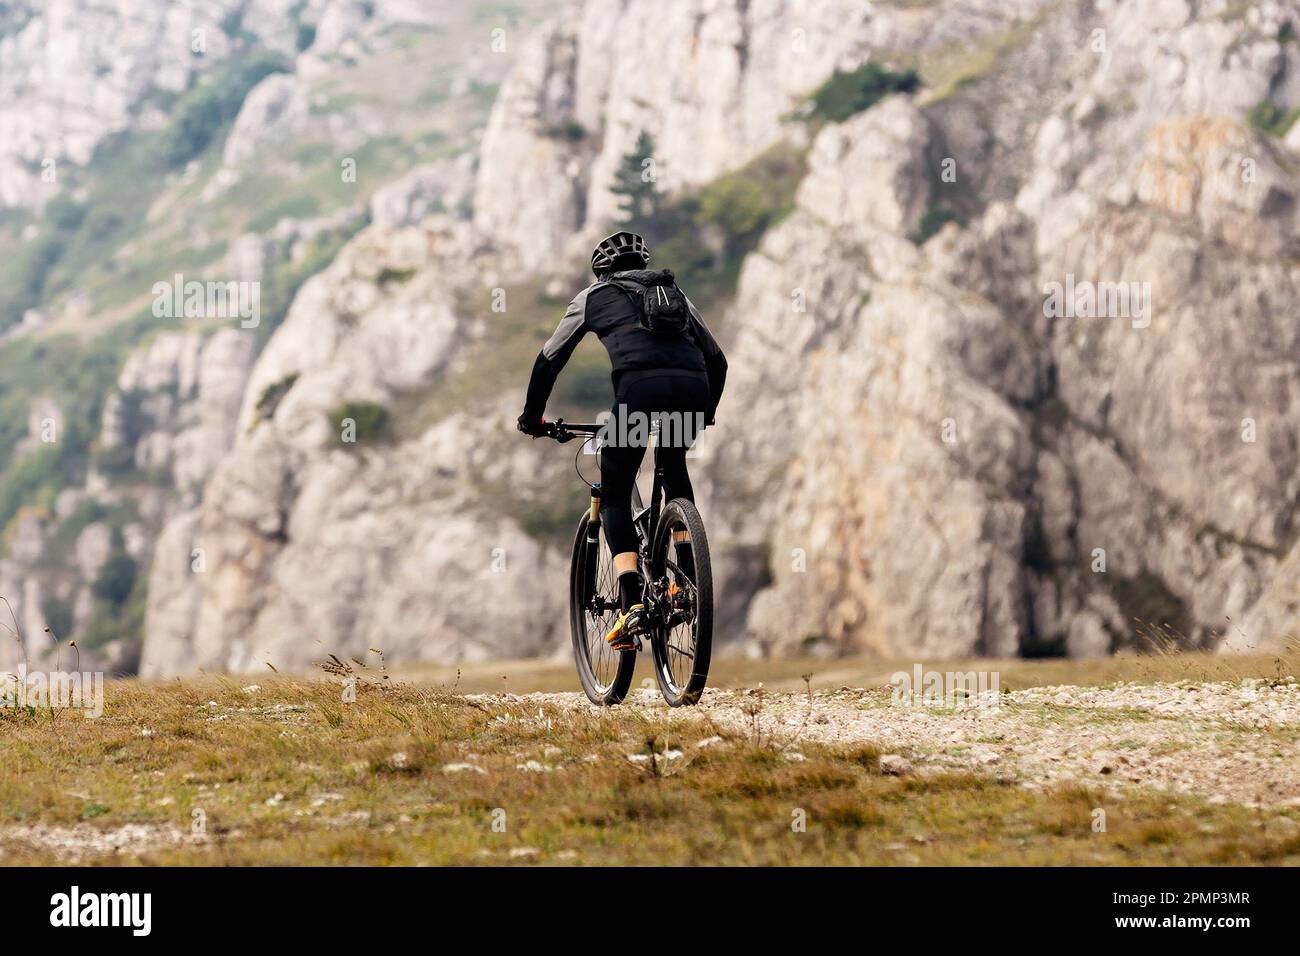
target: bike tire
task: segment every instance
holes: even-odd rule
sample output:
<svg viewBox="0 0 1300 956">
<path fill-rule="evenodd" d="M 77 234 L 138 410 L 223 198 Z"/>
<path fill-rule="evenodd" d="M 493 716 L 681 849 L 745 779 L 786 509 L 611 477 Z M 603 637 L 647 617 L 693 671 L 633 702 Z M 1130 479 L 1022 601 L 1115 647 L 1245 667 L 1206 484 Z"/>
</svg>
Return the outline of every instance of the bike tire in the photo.
<svg viewBox="0 0 1300 956">
<path fill-rule="evenodd" d="M 671 580 L 678 577 L 669 554 L 673 530 L 686 530 L 690 541 L 695 573 L 693 602 L 694 614 L 691 624 L 693 643 L 689 665 L 682 660 L 677 629 L 670 631 L 661 625 L 651 640 L 657 681 L 665 701 L 672 707 L 693 705 L 698 702 L 706 686 L 711 657 L 713 622 L 713 589 L 710 557 L 704 523 L 695 505 L 687 499 L 677 498 L 668 502 L 661 515 L 655 532 L 651 560 L 652 573 L 657 577 L 667 575 Z"/>
<path fill-rule="evenodd" d="M 593 546 L 586 540 L 589 515 L 584 514 L 578 525 L 572 554 L 570 592 L 571 634 L 577 672 L 584 692 L 593 703 L 603 707 L 622 703 L 631 685 L 636 661 L 636 652 L 617 652 L 605 646 L 604 637 L 613 622 L 589 612 L 586 580 L 591 561 L 597 562 L 595 580 L 598 591 L 613 588 L 613 600 L 617 602 L 617 576 L 612 576 L 613 562 L 601 533 Z M 601 563 L 608 564 L 607 573 L 602 579 Z M 599 657 L 594 663 L 591 654 L 594 645 Z"/>
</svg>

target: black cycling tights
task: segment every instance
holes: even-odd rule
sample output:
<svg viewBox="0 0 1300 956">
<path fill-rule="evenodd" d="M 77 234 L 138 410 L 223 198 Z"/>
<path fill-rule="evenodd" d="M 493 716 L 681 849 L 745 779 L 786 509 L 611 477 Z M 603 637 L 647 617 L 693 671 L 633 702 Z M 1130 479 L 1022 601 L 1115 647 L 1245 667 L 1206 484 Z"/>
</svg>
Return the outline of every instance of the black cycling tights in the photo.
<svg viewBox="0 0 1300 956">
<path fill-rule="evenodd" d="M 664 467 L 663 484 L 667 500 L 679 497 L 694 501 L 686 460 L 690 439 L 698 434 L 706 418 L 711 398 L 707 379 L 703 374 L 678 371 L 628 373 L 635 378 L 619 384 L 608 432 L 608 440 L 601 452 L 601 519 L 612 554 L 637 551 L 637 542 L 632 515 L 631 495 L 633 484 L 645 454 L 644 423 L 657 413 L 675 413 L 662 425 L 657 447 L 658 460 Z M 637 435 L 639 422 L 643 430 Z"/>
</svg>

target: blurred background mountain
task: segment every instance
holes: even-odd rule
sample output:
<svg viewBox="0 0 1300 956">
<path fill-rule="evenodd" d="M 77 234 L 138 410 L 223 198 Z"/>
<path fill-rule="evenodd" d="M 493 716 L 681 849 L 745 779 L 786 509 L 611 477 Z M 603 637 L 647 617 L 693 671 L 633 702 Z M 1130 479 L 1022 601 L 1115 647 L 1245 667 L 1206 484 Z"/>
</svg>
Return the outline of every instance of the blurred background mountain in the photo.
<svg viewBox="0 0 1300 956">
<path fill-rule="evenodd" d="M 585 494 L 564 451 L 513 432 L 532 358 L 585 276 L 590 245 L 619 222 L 641 229 L 700 306 L 732 359 L 730 390 L 693 466 L 716 554 L 727 646 L 743 653 L 1096 656 L 1154 644 L 1245 649 L 1293 640 L 1300 603 L 1300 311 L 1295 304 L 1300 275 L 1300 11 L 1295 3 L 716 0 L 432 4 L 408 0 L 59 0 L 0 5 L 0 583 L 32 657 L 75 637 L 85 662 L 153 677 L 204 669 L 300 668 L 329 652 L 445 662 L 564 653 L 568 539 Z M 1151 322 L 1044 316 L 1045 287 L 1071 281 L 1150 283 Z M 221 315 L 157 316 L 155 286 L 183 280 L 258 283 L 257 327 Z M 611 396 L 603 350 L 585 342 L 558 386 L 551 413 L 588 418 Z"/>
</svg>

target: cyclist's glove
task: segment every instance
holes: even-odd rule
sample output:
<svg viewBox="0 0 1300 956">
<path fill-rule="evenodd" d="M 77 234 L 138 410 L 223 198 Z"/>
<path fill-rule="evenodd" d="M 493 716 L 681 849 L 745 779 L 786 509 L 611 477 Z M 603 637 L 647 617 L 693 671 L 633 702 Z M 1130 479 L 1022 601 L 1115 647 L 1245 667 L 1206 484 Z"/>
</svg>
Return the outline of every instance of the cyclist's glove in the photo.
<svg viewBox="0 0 1300 956">
<path fill-rule="evenodd" d="M 541 418 L 533 419 L 522 413 L 517 420 L 517 426 L 519 431 L 534 438 L 543 436 L 547 434 L 546 426 L 544 422 Z"/>
</svg>

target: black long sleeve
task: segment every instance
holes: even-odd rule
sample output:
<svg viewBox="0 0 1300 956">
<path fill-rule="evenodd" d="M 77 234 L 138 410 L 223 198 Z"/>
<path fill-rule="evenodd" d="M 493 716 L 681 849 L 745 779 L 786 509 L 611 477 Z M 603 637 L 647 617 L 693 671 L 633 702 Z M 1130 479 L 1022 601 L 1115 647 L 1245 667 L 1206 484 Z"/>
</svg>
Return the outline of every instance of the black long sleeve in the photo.
<svg viewBox="0 0 1300 956">
<path fill-rule="evenodd" d="M 570 304 L 552 336 L 545 344 L 535 360 L 526 395 L 523 419 L 530 422 L 536 422 L 542 419 L 547 402 L 556 380 L 582 338 L 589 330 L 586 320 L 586 301 L 590 288 L 578 295 Z"/>
<path fill-rule="evenodd" d="M 534 422 L 541 420 L 552 389 L 564 363 L 548 359 L 544 353 L 539 352 L 534 364 L 527 389 L 523 415 L 524 419 Z"/>
<path fill-rule="evenodd" d="M 691 330 L 704 357 L 711 395 L 712 407 L 709 414 L 712 419 L 723 393 L 728 366 L 724 353 L 705 324 L 698 310 L 687 298 L 692 321 Z"/>
</svg>

